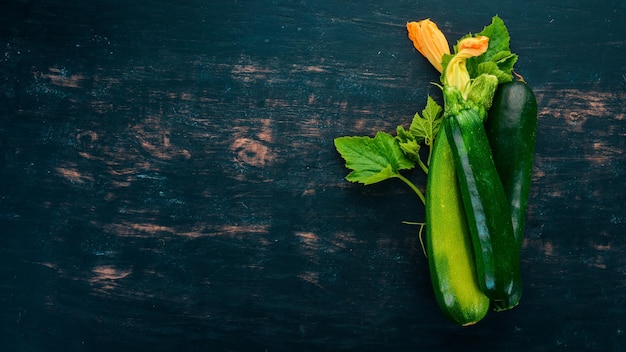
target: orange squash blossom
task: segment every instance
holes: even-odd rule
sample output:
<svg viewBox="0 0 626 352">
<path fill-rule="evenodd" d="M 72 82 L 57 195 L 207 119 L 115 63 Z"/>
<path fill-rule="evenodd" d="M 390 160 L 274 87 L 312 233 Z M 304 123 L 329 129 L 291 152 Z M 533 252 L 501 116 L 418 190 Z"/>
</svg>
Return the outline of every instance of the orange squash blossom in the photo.
<svg viewBox="0 0 626 352">
<path fill-rule="evenodd" d="M 414 46 L 439 72 L 443 72 L 442 61 L 443 54 L 450 54 L 450 50 L 449 45 L 444 35 L 439 29 L 436 24 L 428 19 L 417 22 L 408 22 L 406 25 L 409 39 L 413 42 Z"/>
<path fill-rule="evenodd" d="M 464 97 L 470 81 L 470 76 L 466 66 L 466 60 L 471 57 L 479 56 L 487 51 L 489 40 L 489 38 L 485 36 L 480 36 L 478 37 L 469 37 L 461 40 L 458 44 L 458 51 L 452 58 L 446 67 L 446 71 L 444 76 L 445 84 L 458 88 L 463 93 Z"/>
<path fill-rule="evenodd" d="M 407 22 L 406 26 L 409 39 L 413 42 L 414 46 L 439 72 L 443 73 L 442 59 L 444 54 L 450 54 L 450 49 L 444 34 L 439 29 L 436 24 L 429 19 L 425 19 L 418 22 Z M 458 43 L 457 52 L 452 58 L 446 67 L 446 71 L 444 75 L 444 84 L 454 86 L 464 93 L 469 87 L 470 77 L 466 67 L 466 60 L 471 57 L 475 57 L 480 55 L 487 51 L 489 38 L 485 36 L 480 36 L 476 37 L 470 37 L 463 39 Z"/>
</svg>

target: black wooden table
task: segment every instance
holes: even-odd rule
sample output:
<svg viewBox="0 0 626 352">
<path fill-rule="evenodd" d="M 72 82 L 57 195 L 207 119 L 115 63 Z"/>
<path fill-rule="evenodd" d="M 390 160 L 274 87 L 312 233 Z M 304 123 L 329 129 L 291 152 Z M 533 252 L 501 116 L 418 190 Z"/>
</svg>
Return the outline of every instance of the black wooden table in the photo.
<svg viewBox="0 0 626 352">
<path fill-rule="evenodd" d="M 164 1 L 124 1 L 4 0 L 0 6 L 0 342 L 1 351 L 492 351 L 623 351 L 626 347 L 626 112 L 625 1 L 445 1 Z M 537 152 L 522 259 L 525 289 L 521 305 L 507 313 L 492 313 L 475 327 L 461 328 L 449 323 L 436 307 L 416 228 L 401 221 L 423 221 L 423 206 L 402 183 L 391 181 L 367 187 L 344 181 L 347 171 L 331 143 L 336 136 L 392 132 L 423 108 L 427 93 L 436 94 L 437 74 L 406 39 L 405 22 L 430 17 L 453 42 L 463 34 L 480 31 L 496 13 L 504 19 L 512 38 L 511 49 L 521 56 L 516 69 L 535 90 L 539 106 Z M 425 180 L 418 171 L 406 175 L 422 186 Z"/>
</svg>

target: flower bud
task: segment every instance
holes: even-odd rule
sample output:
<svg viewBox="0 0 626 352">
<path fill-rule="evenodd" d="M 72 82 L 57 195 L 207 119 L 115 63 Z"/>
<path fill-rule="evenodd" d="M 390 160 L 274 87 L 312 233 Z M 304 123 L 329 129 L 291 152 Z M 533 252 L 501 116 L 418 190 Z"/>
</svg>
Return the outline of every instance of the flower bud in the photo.
<svg viewBox="0 0 626 352">
<path fill-rule="evenodd" d="M 470 77 L 466 67 L 466 60 L 471 57 L 479 56 L 486 52 L 488 47 L 489 38 L 485 36 L 481 36 L 477 37 L 469 37 L 461 40 L 458 44 L 458 51 L 452 58 L 446 67 L 446 71 L 444 77 L 444 84 L 453 86 L 460 90 L 464 95 L 466 97 L 469 87 Z"/>
</svg>

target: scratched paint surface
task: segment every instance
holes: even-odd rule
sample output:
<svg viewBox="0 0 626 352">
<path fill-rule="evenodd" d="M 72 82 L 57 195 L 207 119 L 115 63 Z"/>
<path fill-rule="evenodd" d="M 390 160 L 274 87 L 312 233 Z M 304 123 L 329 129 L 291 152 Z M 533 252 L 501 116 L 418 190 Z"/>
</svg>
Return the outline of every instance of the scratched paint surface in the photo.
<svg viewBox="0 0 626 352">
<path fill-rule="evenodd" d="M 506 1 L 468 8 L 465 2 L 449 1 L 443 10 L 437 1 L 259 2 L 224 1 L 154 2 L 91 1 L 72 5 L 65 1 L 15 1 L 0 4 L 0 178 L 0 222 L 3 240 L 0 253 L 0 343 L 5 351 L 40 351 L 183 350 L 187 351 L 402 350 L 455 351 L 459 350 L 618 351 L 626 342 L 625 249 L 626 205 L 626 92 L 624 4 L 620 1 L 559 3 Z M 489 315 L 479 326 L 463 329 L 450 325 L 436 308 L 415 227 L 401 221 L 423 221 L 423 206 L 401 183 L 389 182 L 365 188 L 345 182 L 346 171 L 332 145 L 333 138 L 346 134 L 365 135 L 407 124 L 429 93 L 437 96 L 436 75 L 405 38 L 404 22 L 430 16 L 452 38 L 481 29 L 496 12 L 507 22 L 519 60 L 517 69 L 535 89 L 539 106 L 539 129 L 534 174 L 522 260 L 525 288 L 523 303 L 511 312 Z M 425 180 L 417 171 L 406 175 L 422 186 Z"/>
</svg>

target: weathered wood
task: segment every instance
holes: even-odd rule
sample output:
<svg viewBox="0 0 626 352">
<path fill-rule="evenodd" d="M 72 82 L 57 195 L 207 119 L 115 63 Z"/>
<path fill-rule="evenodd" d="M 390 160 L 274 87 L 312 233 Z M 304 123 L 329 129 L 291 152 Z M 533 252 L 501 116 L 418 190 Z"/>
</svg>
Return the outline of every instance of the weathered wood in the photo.
<svg viewBox="0 0 626 352">
<path fill-rule="evenodd" d="M 188 1 L 184 3 L 21 1 L 0 4 L 0 150 L 0 222 L 4 241 L 0 249 L 0 343 L 5 351 L 98 350 L 273 351 L 314 350 L 486 350 L 528 351 L 583 350 L 616 351 L 626 343 L 625 268 L 626 129 L 623 4 L 613 2 L 548 5 L 507 2 L 446 2 L 297 2 Z M 333 138 L 344 135 L 372 135 L 379 130 L 392 132 L 423 107 L 428 93 L 437 96 L 436 73 L 412 48 L 404 30 L 405 21 L 429 17 L 438 22 L 451 41 L 468 32 L 477 32 L 498 12 L 511 31 L 513 50 L 521 55 L 517 69 L 536 90 L 540 111 L 536 161 L 523 254 L 524 294 L 521 305 L 508 313 L 491 314 L 476 327 L 460 329 L 448 323 L 435 306 L 416 228 L 401 221 L 423 221 L 423 207 L 402 183 L 393 181 L 366 187 L 345 182 L 346 169 L 332 146 Z M 425 177 L 416 171 L 406 174 L 423 187 Z"/>
</svg>

